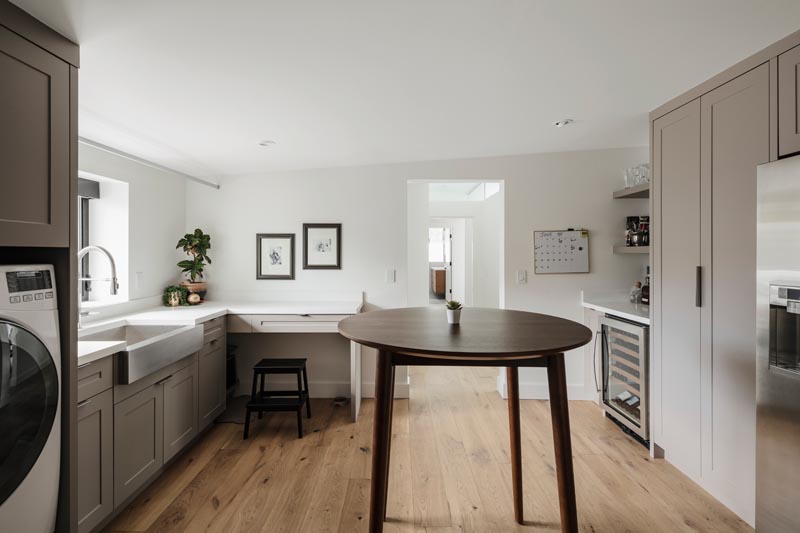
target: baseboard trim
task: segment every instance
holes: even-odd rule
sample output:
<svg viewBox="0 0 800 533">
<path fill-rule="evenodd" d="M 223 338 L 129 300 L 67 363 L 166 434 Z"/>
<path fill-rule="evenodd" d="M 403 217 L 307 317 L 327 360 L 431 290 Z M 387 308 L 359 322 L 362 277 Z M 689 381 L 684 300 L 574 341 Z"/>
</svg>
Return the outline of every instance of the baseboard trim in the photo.
<svg viewBox="0 0 800 533">
<path fill-rule="evenodd" d="M 405 399 L 409 398 L 410 386 L 409 382 L 410 378 L 406 378 L 406 382 L 403 383 L 398 380 L 395 382 L 394 397 L 396 399 Z M 362 398 L 374 398 L 375 394 L 375 386 L 374 382 L 362 382 Z"/>
<path fill-rule="evenodd" d="M 519 383 L 519 389 L 520 399 L 527 400 L 549 400 L 549 386 L 545 383 Z M 569 400 L 587 400 L 596 399 L 593 397 L 587 397 L 585 387 L 581 384 L 567 384 L 567 391 Z M 498 374 L 497 381 L 497 389 L 503 400 L 508 398 L 507 386 L 505 378 Z"/>
</svg>

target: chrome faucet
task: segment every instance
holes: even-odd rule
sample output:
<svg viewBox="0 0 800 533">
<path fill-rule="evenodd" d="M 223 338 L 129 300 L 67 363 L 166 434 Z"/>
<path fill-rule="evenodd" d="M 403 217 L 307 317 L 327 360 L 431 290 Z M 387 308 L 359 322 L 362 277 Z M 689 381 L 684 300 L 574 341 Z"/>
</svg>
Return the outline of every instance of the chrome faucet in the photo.
<svg viewBox="0 0 800 533">
<path fill-rule="evenodd" d="M 90 252 L 95 251 L 100 252 L 108 258 L 111 268 L 111 278 L 93 278 L 89 277 L 85 278 L 79 278 L 78 282 L 91 281 L 110 281 L 110 295 L 116 295 L 119 287 L 116 271 L 116 267 L 114 258 L 108 250 L 100 246 L 91 245 L 85 247 L 78 252 L 78 261 L 80 262 L 84 256 Z"/>
</svg>

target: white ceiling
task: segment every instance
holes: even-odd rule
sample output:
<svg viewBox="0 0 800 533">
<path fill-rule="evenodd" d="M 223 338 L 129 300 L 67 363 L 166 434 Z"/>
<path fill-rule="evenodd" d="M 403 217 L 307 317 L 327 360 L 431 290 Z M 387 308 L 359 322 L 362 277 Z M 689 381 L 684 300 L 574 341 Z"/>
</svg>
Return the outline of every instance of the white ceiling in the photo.
<svg viewBox="0 0 800 533">
<path fill-rule="evenodd" d="M 642 145 L 647 144 L 647 112 L 653 108 L 800 27 L 800 3 L 796 0 L 509 0 L 368 1 L 68 0 L 13 0 L 17 4 L 81 45 L 80 100 L 80 135 L 201 177 L 217 177 L 290 168 L 310 168 Z M 576 122 L 559 130 L 549 124 L 567 116 Z M 267 149 L 257 146 L 261 139 L 274 139 L 277 144 Z"/>
</svg>

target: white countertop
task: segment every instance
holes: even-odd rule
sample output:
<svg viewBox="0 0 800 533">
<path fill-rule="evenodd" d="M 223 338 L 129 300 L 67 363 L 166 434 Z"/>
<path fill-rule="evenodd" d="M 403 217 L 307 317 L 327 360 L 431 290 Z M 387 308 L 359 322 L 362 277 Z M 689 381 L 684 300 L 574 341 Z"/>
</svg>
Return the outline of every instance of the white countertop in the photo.
<svg viewBox="0 0 800 533">
<path fill-rule="evenodd" d="M 627 291 L 589 292 L 582 292 L 582 306 L 591 309 L 643 324 L 650 325 L 650 314 L 649 306 L 638 303 L 630 303 Z"/>
<path fill-rule="evenodd" d="M 170 326 L 197 325 L 212 319 L 229 314 L 236 315 L 353 315 L 359 312 L 363 303 L 359 301 L 342 301 L 292 302 L 288 301 L 228 302 L 207 301 L 196 306 L 168 307 L 159 307 L 88 323 L 78 331 L 78 365 L 94 361 L 117 352 L 125 348 L 125 342 L 81 341 L 79 338 L 121 326 L 130 325 L 159 325 Z"/>
<path fill-rule="evenodd" d="M 123 350 L 127 344 L 123 341 L 78 341 L 78 365 L 90 363 Z"/>
</svg>

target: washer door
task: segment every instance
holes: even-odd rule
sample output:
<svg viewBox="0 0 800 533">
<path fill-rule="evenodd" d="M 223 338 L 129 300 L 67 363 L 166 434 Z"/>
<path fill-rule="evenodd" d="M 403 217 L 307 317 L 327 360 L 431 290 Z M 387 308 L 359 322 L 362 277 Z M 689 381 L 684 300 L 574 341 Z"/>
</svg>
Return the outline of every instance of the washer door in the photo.
<svg viewBox="0 0 800 533">
<path fill-rule="evenodd" d="M 49 436 L 57 410 L 59 390 L 57 373 L 53 359 L 49 351 L 37 337 L 22 326 L 0 318 L 0 505 L 8 498 L 25 478 L 36 462 Z"/>
</svg>

